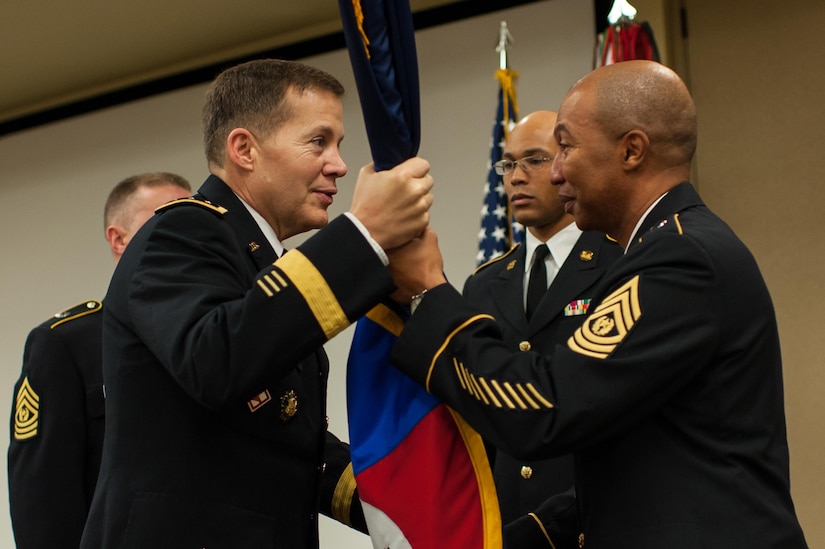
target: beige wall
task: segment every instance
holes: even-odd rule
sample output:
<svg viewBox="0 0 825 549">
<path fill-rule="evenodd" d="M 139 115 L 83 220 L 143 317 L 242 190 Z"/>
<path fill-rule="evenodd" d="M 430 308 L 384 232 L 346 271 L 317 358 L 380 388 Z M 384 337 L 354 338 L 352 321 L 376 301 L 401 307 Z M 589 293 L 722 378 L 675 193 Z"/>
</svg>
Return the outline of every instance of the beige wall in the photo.
<svg viewBox="0 0 825 549">
<path fill-rule="evenodd" d="M 783 351 L 787 422 L 791 457 L 792 494 L 810 547 L 825 547 L 825 432 L 822 396 L 825 392 L 825 358 L 818 344 L 821 337 L 821 312 L 825 307 L 825 239 L 818 223 L 825 201 L 825 99 L 825 46 L 820 25 L 825 19 L 825 3 L 820 0 L 727 0 L 682 0 L 688 19 L 689 37 L 681 44 L 677 33 L 669 38 L 676 44 L 673 59 L 684 78 L 689 79 L 699 114 L 699 142 L 695 170 L 699 191 L 709 206 L 725 219 L 753 251 L 771 291 L 778 318 Z M 664 0 L 669 12 L 680 3 L 675 0 Z"/>
</svg>

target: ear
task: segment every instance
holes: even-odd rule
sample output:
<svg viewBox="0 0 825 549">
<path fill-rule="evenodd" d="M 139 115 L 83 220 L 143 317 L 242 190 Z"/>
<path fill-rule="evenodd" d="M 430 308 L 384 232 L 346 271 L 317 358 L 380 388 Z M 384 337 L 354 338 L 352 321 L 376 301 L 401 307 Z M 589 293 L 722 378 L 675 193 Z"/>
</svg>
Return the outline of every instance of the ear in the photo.
<svg viewBox="0 0 825 549">
<path fill-rule="evenodd" d="M 629 170 L 636 169 L 643 161 L 650 146 L 650 142 L 649 138 L 645 132 L 641 130 L 636 129 L 628 132 L 621 138 L 621 148 L 623 155 L 624 169 Z"/>
<path fill-rule="evenodd" d="M 127 235 L 127 231 L 121 227 L 116 225 L 109 225 L 105 231 L 105 237 L 115 258 L 119 258 L 123 253 L 128 243 Z"/>
<path fill-rule="evenodd" d="M 230 161 L 241 169 L 249 171 L 253 169 L 255 156 L 254 152 L 257 147 L 257 141 L 254 136 L 247 130 L 243 128 L 235 128 L 230 133 L 227 138 L 226 146 L 227 156 Z"/>
</svg>

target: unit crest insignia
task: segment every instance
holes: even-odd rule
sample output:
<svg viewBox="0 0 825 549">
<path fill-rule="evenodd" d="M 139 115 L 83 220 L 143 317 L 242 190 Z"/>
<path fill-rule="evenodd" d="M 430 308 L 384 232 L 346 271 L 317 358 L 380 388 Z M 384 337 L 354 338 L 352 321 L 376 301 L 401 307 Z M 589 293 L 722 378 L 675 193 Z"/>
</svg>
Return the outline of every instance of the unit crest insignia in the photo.
<svg viewBox="0 0 825 549">
<path fill-rule="evenodd" d="M 607 358 L 624 339 L 642 315 L 639 299 L 639 275 L 637 275 L 603 300 L 588 319 L 576 331 L 568 341 L 568 348 L 580 354 L 596 358 Z"/>
<path fill-rule="evenodd" d="M 283 422 L 289 421 L 298 411 L 298 399 L 296 394 L 293 390 L 289 390 L 283 395 L 282 395 L 280 400 L 281 404 L 281 411 L 280 416 Z"/>
</svg>

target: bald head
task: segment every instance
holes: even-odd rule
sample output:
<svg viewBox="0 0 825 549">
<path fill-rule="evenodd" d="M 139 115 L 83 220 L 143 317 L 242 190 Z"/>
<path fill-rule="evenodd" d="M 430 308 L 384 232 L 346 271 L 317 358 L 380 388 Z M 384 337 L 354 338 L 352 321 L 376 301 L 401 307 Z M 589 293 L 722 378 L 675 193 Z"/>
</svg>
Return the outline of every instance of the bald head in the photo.
<svg viewBox="0 0 825 549">
<path fill-rule="evenodd" d="M 697 128 L 695 104 L 683 81 L 671 69 L 652 61 L 637 60 L 617 63 L 600 68 L 585 76 L 571 88 L 570 94 L 579 89 L 590 89 L 594 94 L 594 120 L 609 136 L 617 138 L 635 128 L 646 133 L 650 140 L 650 146 L 655 160 L 662 163 L 661 168 L 666 169 L 691 163 L 696 148 Z"/>
<path fill-rule="evenodd" d="M 554 132 L 561 150 L 551 168 L 551 181 L 559 187 L 559 197 L 582 230 L 603 230 L 625 246 L 637 222 L 651 204 L 670 189 L 690 178 L 690 166 L 696 146 L 697 127 L 695 106 L 685 85 L 673 71 L 652 61 L 627 61 L 599 68 L 579 80 L 570 90 L 561 104 Z"/>
<path fill-rule="evenodd" d="M 514 133 L 542 131 L 549 131 L 551 136 L 550 139 L 552 142 L 552 133 L 557 117 L 557 113 L 553 111 L 539 110 L 531 113 L 522 118 L 513 128 L 510 132 L 510 138 Z"/>
<path fill-rule="evenodd" d="M 527 228 L 535 237 L 544 242 L 573 222 L 573 217 L 565 213 L 564 208 L 558 198 L 558 190 L 550 181 L 550 170 L 552 159 L 558 154 L 558 147 L 553 132 L 558 114 L 551 111 L 535 111 L 522 118 L 510 132 L 504 147 L 502 159 L 518 162 L 518 166 L 502 177 L 512 213 L 516 220 Z"/>
</svg>

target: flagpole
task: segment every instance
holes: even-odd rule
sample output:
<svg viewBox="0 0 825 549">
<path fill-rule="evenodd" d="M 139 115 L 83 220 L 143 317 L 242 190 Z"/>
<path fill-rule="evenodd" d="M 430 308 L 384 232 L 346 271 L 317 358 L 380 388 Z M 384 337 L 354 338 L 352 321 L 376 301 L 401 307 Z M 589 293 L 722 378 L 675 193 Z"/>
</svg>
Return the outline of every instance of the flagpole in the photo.
<svg viewBox="0 0 825 549">
<path fill-rule="evenodd" d="M 493 124 L 481 219 L 481 229 L 478 236 L 479 249 L 476 258 L 477 265 L 481 265 L 507 252 L 514 244 L 522 240 L 520 227 L 513 225 L 509 206 L 502 178 L 496 173 L 494 165 L 501 160 L 504 144 L 508 137 L 510 128 L 518 120 L 518 111 L 515 86 L 517 73 L 509 68 L 508 47 L 514 41 L 505 21 L 501 21 L 497 37 L 496 50 L 499 55 L 499 66 L 495 72 L 494 78 L 499 83 L 498 94 L 498 102 Z"/>
<path fill-rule="evenodd" d="M 514 41 L 510 32 L 506 21 L 502 20 L 500 24 L 498 43 L 496 49 L 499 53 L 499 69 L 506 72 L 509 68 L 507 50 L 510 43 Z M 507 212 L 507 219 L 506 223 L 508 240 L 511 247 L 514 243 L 514 239 L 513 221 L 508 203 Z M 509 129 L 506 125 L 503 129 L 505 138 L 509 135 Z M 505 113 L 508 111 L 505 103 Z"/>
<path fill-rule="evenodd" d="M 500 69 L 504 70 L 508 68 L 507 48 L 513 40 L 512 36 L 509 31 L 506 21 L 501 21 L 500 26 L 498 43 L 496 49 L 499 53 Z"/>
</svg>

